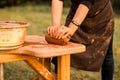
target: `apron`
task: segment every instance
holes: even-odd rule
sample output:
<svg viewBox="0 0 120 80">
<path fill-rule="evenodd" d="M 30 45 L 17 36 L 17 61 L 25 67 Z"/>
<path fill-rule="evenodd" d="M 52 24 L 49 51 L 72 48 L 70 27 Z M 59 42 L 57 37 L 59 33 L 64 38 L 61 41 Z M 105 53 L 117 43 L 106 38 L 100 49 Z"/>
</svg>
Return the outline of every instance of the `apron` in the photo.
<svg viewBox="0 0 120 80">
<path fill-rule="evenodd" d="M 85 45 L 86 45 L 86 51 L 82 53 L 72 54 L 71 57 L 71 66 L 82 70 L 93 71 L 99 71 L 102 65 L 106 54 L 114 31 L 114 19 L 113 12 L 111 4 L 109 0 L 95 0 L 95 2 L 91 7 L 87 16 L 81 25 L 72 37 L 71 40 L 73 42 L 77 43 L 81 43 Z M 80 2 L 80 0 L 71 0 L 72 3 L 71 8 L 68 15 L 66 19 L 66 24 L 64 25 L 68 26 L 73 18 L 77 8 L 79 6 Z"/>
</svg>

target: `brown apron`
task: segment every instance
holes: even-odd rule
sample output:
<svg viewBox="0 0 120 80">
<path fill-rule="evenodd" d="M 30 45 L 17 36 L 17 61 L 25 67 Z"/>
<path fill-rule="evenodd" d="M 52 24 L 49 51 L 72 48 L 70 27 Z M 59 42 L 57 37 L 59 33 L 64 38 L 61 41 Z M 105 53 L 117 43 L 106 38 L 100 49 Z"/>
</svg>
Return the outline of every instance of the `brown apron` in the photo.
<svg viewBox="0 0 120 80">
<path fill-rule="evenodd" d="M 81 43 L 86 45 L 86 52 L 78 54 L 71 55 L 71 66 L 82 70 L 93 71 L 99 71 L 101 67 L 103 62 L 109 46 L 111 38 L 113 34 L 114 30 L 114 21 L 113 12 L 111 4 L 109 0 L 96 0 L 95 2 L 90 9 L 90 10 L 87 16 L 81 25 L 72 37 L 71 40 L 72 41 L 77 43 Z M 79 4 L 80 0 L 78 0 L 78 4 L 77 5 L 77 0 L 71 0 L 75 3 L 72 3 L 71 9 L 68 15 L 66 20 L 66 24 L 64 25 L 68 26 L 74 15 L 77 8 Z M 76 1 L 76 3 L 74 2 Z M 77 6 L 74 6 L 75 5 Z"/>
</svg>

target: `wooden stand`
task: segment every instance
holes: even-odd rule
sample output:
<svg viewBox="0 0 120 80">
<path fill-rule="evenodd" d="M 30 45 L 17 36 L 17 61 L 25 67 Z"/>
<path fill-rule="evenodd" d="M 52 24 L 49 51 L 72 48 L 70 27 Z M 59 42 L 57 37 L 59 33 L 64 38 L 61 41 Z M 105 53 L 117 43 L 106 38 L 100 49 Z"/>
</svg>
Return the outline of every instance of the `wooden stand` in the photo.
<svg viewBox="0 0 120 80">
<path fill-rule="evenodd" d="M 85 51 L 85 46 L 81 44 L 70 43 L 66 45 L 57 45 L 49 44 L 45 41 L 44 37 L 36 36 L 27 36 L 25 42 L 24 46 L 20 48 L 11 50 L 6 50 L 0 51 L 0 80 L 4 80 L 3 71 L 3 64 L 7 62 L 17 61 L 19 60 L 23 60 L 29 64 L 32 68 L 37 71 L 39 75 L 40 73 L 40 80 L 70 80 L 70 54 L 81 53 Z M 55 78 L 51 72 L 51 68 L 50 66 L 51 62 L 50 61 L 51 57 L 58 57 L 58 71 L 57 78 Z"/>
</svg>

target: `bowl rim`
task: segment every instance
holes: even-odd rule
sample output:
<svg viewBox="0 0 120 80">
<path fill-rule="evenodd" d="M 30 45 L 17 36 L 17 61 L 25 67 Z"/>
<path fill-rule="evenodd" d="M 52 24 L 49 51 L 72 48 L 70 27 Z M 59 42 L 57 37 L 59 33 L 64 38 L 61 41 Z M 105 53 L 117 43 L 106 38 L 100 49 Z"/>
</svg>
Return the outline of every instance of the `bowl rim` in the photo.
<svg viewBox="0 0 120 80">
<path fill-rule="evenodd" d="M 30 24 L 28 22 L 18 21 L 0 21 L 0 23 L 1 24 L 6 23 L 4 24 L 11 23 L 15 24 L 13 23 L 18 24 L 20 25 L 12 26 L 2 26 L 0 25 L 0 29 L 1 28 L 15 28 L 28 27 Z"/>
</svg>

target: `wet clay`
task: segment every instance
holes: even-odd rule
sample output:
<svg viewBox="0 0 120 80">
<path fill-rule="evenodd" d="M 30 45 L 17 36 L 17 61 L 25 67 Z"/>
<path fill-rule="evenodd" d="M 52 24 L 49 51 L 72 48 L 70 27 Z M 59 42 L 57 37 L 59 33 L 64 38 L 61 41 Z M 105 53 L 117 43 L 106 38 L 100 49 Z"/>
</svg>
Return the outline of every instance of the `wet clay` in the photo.
<svg viewBox="0 0 120 80">
<path fill-rule="evenodd" d="M 45 40 L 49 43 L 60 45 L 64 45 L 68 43 L 69 39 L 68 38 L 62 39 L 58 39 L 51 37 L 49 37 L 51 36 L 46 33 L 45 36 Z"/>
</svg>

